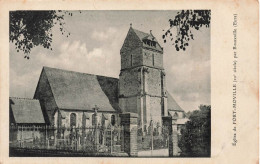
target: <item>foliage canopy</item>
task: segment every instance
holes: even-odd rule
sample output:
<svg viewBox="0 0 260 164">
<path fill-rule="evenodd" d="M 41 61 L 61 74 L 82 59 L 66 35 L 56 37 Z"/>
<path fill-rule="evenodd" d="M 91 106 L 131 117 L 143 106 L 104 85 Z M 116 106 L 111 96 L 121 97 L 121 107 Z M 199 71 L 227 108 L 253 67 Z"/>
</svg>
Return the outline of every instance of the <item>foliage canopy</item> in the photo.
<svg viewBox="0 0 260 164">
<path fill-rule="evenodd" d="M 162 36 L 163 39 L 165 44 L 167 42 L 167 38 L 171 40 L 177 51 L 181 50 L 185 51 L 187 46 L 189 46 L 189 42 L 191 39 L 194 40 L 194 36 L 191 29 L 195 29 L 198 30 L 202 27 L 204 26 L 208 28 L 210 26 L 211 14 L 210 10 L 183 10 L 180 12 L 178 12 L 174 19 L 169 19 L 169 23 L 170 27 Z M 173 28 L 176 27 L 177 34 L 175 35 L 172 34 L 172 28 Z"/>
<path fill-rule="evenodd" d="M 33 47 L 40 45 L 48 49 L 52 50 L 51 46 L 53 34 L 51 29 L 57 24 L 62 34 L 68 37 L 70 34 L 64 27 L 65 24 L 64 19 L 65 14 L 72 16 L 72 13 L 65 11 L 13 11 L 9 13 L 10 22 L 9 27 L 9 38 L 10 42 L 14 43 L 16 48 L 17 52 L 23 51 L 25 55 L 25 58 L 29 59 L 29 55 Z"/>
<path fill-rule="evenodd" d="M 181 135 L 179 143 L 179 146 L 182 151 L 181 156 L 198 157 L 209 157 L 210 155 L 211 141 L 211 106 L 204 105 L 200 105 L 198 110 L 193 111 L 190 115 L 189 120 L 185 125 L 185 126 L 186 127 L 181 130 Z"/>
</svg>

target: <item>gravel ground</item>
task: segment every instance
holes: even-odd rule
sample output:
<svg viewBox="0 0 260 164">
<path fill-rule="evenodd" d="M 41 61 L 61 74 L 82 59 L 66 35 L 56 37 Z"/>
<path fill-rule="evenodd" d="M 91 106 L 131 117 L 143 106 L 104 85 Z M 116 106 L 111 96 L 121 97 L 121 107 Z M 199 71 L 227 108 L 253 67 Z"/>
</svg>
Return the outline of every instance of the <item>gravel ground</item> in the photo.
<svg viewBox="0 0 260 164">
<path fill-rule="evenodd" d="M 169 156 L 169 152 L 168 149 L 158 149 L 160 150 L 156 150 L 150 151 L 152 150 L 146 151 L 139 151 L 138 153 L 138 157 L 143 157 L 152 156 L 165 157 Z"/>
</svg>

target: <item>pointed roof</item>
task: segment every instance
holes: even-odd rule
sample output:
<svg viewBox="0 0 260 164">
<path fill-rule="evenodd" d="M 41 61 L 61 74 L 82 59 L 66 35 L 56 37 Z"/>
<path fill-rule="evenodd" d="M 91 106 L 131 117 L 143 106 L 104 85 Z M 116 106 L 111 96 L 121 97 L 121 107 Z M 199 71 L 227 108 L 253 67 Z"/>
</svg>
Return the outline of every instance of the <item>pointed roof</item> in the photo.
<svg viewBox="0 0 260 164">
<path fill-rule="evenodd" d="M 118 79 L 115 78 L 102 76 L 83 73 L 58 69 L 56 68 L 44 67 L 43 70 L 46 74 L 49 83 L 56 103 L 59 109 L 87 110 L 91 110 L 91 112 L 96 104 L 100 111 L 108 112 L 112 112 L 119 111 L 118 100 Z"/>
<path fill-rule="evenodd" d="M 150 34 L 137 30 L 133 28 L 132 27 L 133 30 L 141 41 L 145 39 L 153 40 L 153 41 L 157 42 L 156 38 L 150 33 Z"/>
<path fill-rule="evenodd" d="M 39 101 L 40 100 L 33 99 L 17 98 L 11 97 L 9 98 L 10 108 L 12 115 L 14 123 L 23 124 L 44 124 L 45 122 L 41 107 Z"/>
<path fill-rule="evenodd" d="M 178 104 L 168 91 L 166 92 L 167 96 L 167 100 L 168 110 L 171 111 L 180 111 L 184 112 L 184 111 Z"/>
<path fill-rule="evenodd" d="M 131 27 L 130 27 L 139 39 L 143 44 L 143 48 L 144 47 L 156 50 L 162 52 L 163 50 L 163 49 L 160 45 L 156 39 L 152 34 L 152 33 L 149 34 L 135 29 Z M 147 45 L 146 43 L 145 45 L 145 40 L 148 40 L 156 42 L 155 47 Z"/>
<path fill-rule="evenodd" d="M 149 36 L 153 37 L 149 34 L 138 30 L 137 30 L 133 28 L 132 28 L 135 33 L 141 41 L 145 38 Z"/>
</svg>

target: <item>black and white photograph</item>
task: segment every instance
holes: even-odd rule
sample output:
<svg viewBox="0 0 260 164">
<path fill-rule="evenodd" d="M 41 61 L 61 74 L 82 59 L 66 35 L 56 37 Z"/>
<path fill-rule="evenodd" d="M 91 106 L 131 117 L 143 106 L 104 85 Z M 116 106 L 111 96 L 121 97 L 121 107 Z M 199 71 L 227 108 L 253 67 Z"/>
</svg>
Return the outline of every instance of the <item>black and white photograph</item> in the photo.
<svg viewBox="0 0 260 164">
<path fill-rule="evenodd" d="M 186 9 L 184 10 L 14 10 L 9 12 L 9 98 L 9 127 L 9 157 L 85 157 L 178 158 L 211 157 L 211 132 L 215 130 L 211 128 L 211 10 Z"/>
</svg>

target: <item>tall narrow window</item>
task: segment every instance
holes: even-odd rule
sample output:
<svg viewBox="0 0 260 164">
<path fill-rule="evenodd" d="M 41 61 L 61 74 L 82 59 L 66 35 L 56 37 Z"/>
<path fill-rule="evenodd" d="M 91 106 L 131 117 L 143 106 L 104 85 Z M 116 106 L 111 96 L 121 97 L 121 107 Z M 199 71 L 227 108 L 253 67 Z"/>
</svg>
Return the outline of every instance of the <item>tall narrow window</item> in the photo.
<svg viewBox="0 0 260 164">
<path fill-rule="evenodd" d="M 70 116 L 70 126 L 73 127 L 73 126 L 76 127 L 76 114 L 75 113 L 71 113 Z"/>
<path fill-rule="evenodd" d="M 130 63 L 132 67 L 133 65 L 133 55 L 131 53 L 131 57 L 130 62 L 132 63 Z"/>
<path fill-rule="evenodd" d="M 152 59 L 153 65 L 154 67 L 154 54 L 152 54 Z"/>
</svg>

